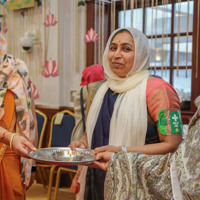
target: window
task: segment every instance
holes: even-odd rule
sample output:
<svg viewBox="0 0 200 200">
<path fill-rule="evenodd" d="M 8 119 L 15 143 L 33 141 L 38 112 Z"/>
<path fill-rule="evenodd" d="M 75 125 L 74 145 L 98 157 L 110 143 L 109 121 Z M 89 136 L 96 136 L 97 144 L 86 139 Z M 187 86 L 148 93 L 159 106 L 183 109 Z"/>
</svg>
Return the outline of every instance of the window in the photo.
<svg viewBox="0 0 200 200">
<path fill-rule="evenodd" d="M 172 1 L 171 3 L 163 5 L 159 4 L 159 5 L 153 7 L 145 5 L 144 9 L 139 6 L 133 10 L 122 10 L 121 11 L 122 7 L 118 7 L 119 10 L 118 15 L 118 27 L 128 27 L 132 26 L 144 32 L 147 36 L 151 49 L 151 64 L 150 73 L 154 74 L 161 76 L 165 80 L 169 82 L 177 91 L 179 95 L 181 101 L 190 101 L 192 94 L 192 55 L 193 33 L 193 21 L 194 5 L 194 1 L 186 1 L 178 2 Z"/>
</svg>

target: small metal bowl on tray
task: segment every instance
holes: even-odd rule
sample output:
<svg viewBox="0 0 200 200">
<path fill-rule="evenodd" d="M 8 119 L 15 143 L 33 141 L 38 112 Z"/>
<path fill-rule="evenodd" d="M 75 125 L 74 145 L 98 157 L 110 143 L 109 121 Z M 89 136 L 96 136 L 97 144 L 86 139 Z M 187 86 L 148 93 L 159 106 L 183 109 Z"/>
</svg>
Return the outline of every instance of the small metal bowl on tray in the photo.
<svg viewBox="0 0 200 200">
<path fill-rule="evenodd" d="M 52 153 L 53 158 L 58 161 L 65 161 L 69 162 L 80 161 L 82 160 L 85 154 L 83 153 L 85 152 L 76 151 L 72 151 L 69 149 L 70 150 L 66 150 L 55 152 Z"/>
</svg>

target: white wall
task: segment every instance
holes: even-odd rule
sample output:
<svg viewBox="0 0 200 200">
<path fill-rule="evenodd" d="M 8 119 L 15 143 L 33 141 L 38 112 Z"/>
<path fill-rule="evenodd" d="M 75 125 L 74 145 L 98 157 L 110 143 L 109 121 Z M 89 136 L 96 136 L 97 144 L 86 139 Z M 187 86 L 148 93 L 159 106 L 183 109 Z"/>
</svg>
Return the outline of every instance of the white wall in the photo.
<svg viewBox="0 0 200 200">
<path fill-rule="evenodd" d="M 59 49 L 60 55 L 60 63 L 63 63 L 63 69 L 62 76 L 60 80 L 60 106 L 73 106 L 73 104 L 70 100 L 71 91 L 77 90 L 79 87 L 82 74 L 82 71 L 85 67 L 86 60 L 85 51 L 86 53 L 84 38 L 86 30 L 85 29 L 85 7 L 77 7 L 78 2 L 71 0 L 72 1 L 60 0 L 60 20 L 63 25 L 60 29 L 60 51 Z M 76 14 L 79 13 L 79 16 Z"/>
<path fill-rule="evenodd" d="M 39 97 L 36 101 L 36 105 L 41 105 L 53 107 L 66 106 L 72 107 L 73 103 L 70 99 L 70 91 L 76 90 L 79 88 L 82 72 L 85 67 L 86 59 L 86 55 L 84 37 L 86 32 L 85 27 L 85 19 L 86 7 L 78 7 L 78 0 L 42 0 L 42 6 L 38 7 L 35 2 L 35 8 L 29 8 L 24 11 L 24 18 L 21 14 L 21 11 L 8 11 L 3 7 L 1 5 L 1 13 L 5 14 L 4 20 L 8 26 L 8 31 L 5 35 L 8 42 L 8 52 L 25 61 L 29 70 L 30 76 L 31 79 L 38 89 Z M 29 53 L 23 52 L 19 42 L 21 37 L 23 37 L 26 31 L 36 31 L 37 35 L 37 42 Z M 40 74 L 44 68 L 45 61 L 50 59 L 55 60 L 59 68 L 59 76 L 46 78 Z M 46 18 L 46 14 L 54 14 L 55 18 L 58 22 L 55 26 L 45 27 L 44 22 Z"/>
</svg>

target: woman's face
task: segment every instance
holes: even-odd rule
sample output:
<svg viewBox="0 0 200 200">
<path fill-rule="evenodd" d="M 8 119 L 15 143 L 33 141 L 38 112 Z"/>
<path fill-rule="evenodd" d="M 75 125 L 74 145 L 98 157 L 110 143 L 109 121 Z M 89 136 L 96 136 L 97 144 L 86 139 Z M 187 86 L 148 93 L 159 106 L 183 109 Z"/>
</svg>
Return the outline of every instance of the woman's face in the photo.
<svg viewBox="0 0 200 200">
<path fill-rule="evenodd" d="M 134 40 L 132 36 L 129 32 L 125 31 L 125 32 L 118 33 L 113 39 L 110 45 L 108 53 L 108 58 L 111 70 L 118 76 L 122 78 L 126 77 L 126 76 L 131 69 L 133 65 L 134 61 L 135 53 L 135 49 Z"/>
</svg>

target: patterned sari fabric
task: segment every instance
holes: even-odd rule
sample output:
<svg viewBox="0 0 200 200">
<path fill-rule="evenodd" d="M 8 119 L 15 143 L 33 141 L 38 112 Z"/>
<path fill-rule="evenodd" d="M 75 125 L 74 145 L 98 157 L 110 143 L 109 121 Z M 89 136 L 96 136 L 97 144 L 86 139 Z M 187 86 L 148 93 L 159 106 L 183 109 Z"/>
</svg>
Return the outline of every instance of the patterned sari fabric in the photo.
<svg viewBox="0 0 200 200">
<path fill-rule="evenodd" d="M 34 141 L 35 135 L 33 117 L 31 110 L 31 90 L 27 67 L 23 61 L 17 59 L 10 55 L 6 55 L 4 61 L 0 65 L 0 121 L 4 115 L 4 98 L 7 90 L 10 90 L 14 95 L 15 106 L 16 114 L 16 128 L 17 132 L 28 139 L 32 142 Z M 21 158 L 21 167 L 22 165 L 21 174 L 21 178 L 24 184 L 28 187 L 31 175 L 32 160 L 30 159 Z"/>
<path fill-rule="evenodd" d="M 189 127 L 189 131 L 185 139 L 174 154 L 160 155 L 155 155 L 151 156 L 140 153 L 129 153 L 127 154 L 122 152 L 113 154 L 110 161 L 105 182 L 105 200 L 127 200 L 131 199 L 138 200 L 161 200 L 173 199 L 177 200 L 185 199 L 200 200 L 200 127 L 200 106 L 192 119 Z"/>
</svg>

